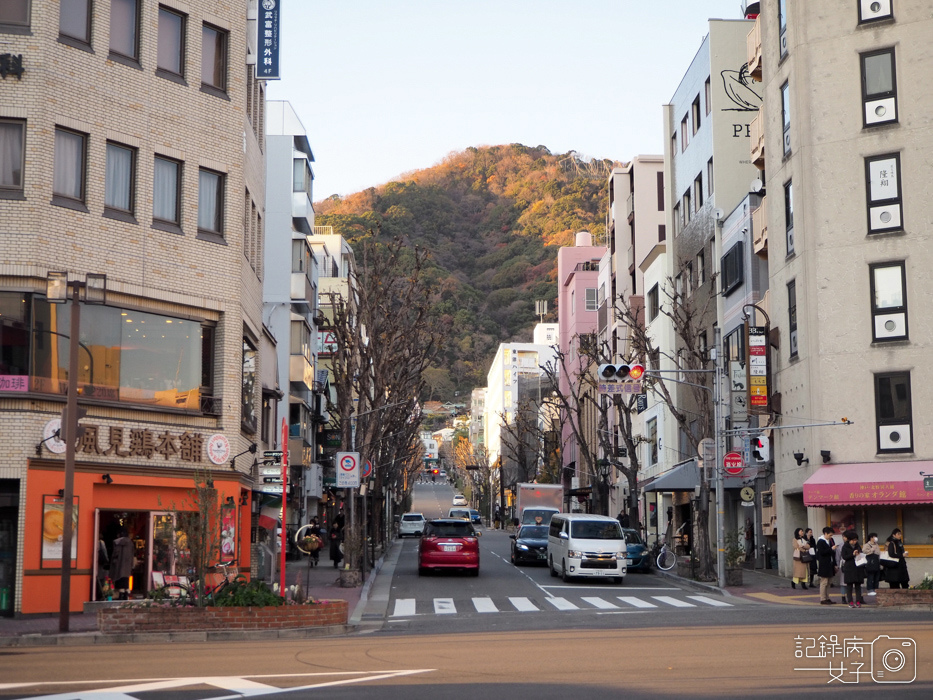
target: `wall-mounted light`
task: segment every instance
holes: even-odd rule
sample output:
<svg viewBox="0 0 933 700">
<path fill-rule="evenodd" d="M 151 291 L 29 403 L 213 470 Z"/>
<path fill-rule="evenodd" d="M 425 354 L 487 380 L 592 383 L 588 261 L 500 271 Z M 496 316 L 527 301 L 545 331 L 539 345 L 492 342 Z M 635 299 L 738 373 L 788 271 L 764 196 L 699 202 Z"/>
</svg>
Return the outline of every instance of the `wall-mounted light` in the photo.
<svg viewBox="0 0 933 700">
<path fill-rule="evenodd" d="M 113 483 L 113 479 L 110 474 L 103 474 L 102 476 L 102 480 L 108 485 Z"/>
<path fill-rule="evenodd" d="M 809 463 L 809 459 L 804 457 L 804 453 L 800 452 L 793 454 L 798 466 L 801 466 L 805 462 Z"/>
<path fill-rule="evenodd" d="M 821 450 L 820 454 L 823 462 L 825 465 L 831 461 L 831 450 Z"/>
<path fill-rule="evenodd" d="M 233 506 L 235 505 L 235 501 L 233 496 L 228 496 L 226 499 L 226 504 L 229 506 Z"/>
<path fill-rule="evenodd" d="M 64 498 L 64 489 L 60 489 L 59 488 L 58 493 L 59 498 Z"/>
<path fill-rule="evenodd" d="M 249 492 L 244 490 L 245 491 L 241 491 L 239 505 L 244 506 L 248 505 L 249 501 Z"/>
</svg>

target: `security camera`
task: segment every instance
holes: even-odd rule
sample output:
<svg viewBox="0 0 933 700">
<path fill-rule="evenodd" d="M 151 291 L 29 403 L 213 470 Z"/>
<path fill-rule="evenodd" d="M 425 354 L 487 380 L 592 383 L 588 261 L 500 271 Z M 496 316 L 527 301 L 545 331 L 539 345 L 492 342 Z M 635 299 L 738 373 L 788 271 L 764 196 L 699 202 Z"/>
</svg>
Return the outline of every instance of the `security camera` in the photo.
<svg viewBox="0 0 933 700">
<path fill-rule="evenodd" d="M 798 466 L 801 466 L 805 462 L 809 463 L 809 459 L 804 457 L 804 453 L 798 452 L 793 454 Z"/>
<path fill-rule="evenodd" d="M 722 209 L 716 207 L 713 211 L 713 215 L 716 220 L 720 222 L 724 219 L 725 213 Z"/>
</svg>

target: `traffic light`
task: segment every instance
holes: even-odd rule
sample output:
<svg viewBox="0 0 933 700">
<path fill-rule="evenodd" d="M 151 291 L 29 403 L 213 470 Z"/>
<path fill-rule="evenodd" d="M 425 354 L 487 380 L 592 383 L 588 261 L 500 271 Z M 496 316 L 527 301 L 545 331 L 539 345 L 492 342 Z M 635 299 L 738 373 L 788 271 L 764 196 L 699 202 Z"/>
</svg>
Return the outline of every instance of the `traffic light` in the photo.
<svg viewBox="0 0 933 700">
<path fill-rule="evenodd" d="M 644 367 L 640 364 L 634 363 L 632 364 L 603 364 L 598 366 L 598 373 L 600 378 L 608 380 L 628 380 L 626 379 L 636 380 L 640 379 L 644 373 Z"/>
<path fill-rule="evenodd" d="M 752 452 L 755 462 L 760 463 L 767 463 L 770 459 L 770 439 L 762 434 L 752 440 Z"/>
<path fill-rule="evenodd" d="M 437 468 L 433 468 L 432 470 L 432 474 L 437 475 L 439 474 L 439 469 Z"/>
</svg>

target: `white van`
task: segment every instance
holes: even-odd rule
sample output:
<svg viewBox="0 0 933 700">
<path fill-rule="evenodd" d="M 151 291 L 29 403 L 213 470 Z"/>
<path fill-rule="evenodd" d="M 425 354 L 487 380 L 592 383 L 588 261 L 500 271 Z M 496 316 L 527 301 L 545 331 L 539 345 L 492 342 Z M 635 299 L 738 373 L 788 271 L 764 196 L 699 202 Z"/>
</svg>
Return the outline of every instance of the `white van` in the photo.
<svg viewBox="0 0 933 700">
<path fill-rule="evenodd" d="M 548 540 L 548 564 L 551 576 L 561 575 L 565 582 L 574 577 L 599 577 L 611 579 L 614 583 L 621 584 L 627 572 L 626 561 L 627 547 L 621 527 L 617 519 L 601 515 L 557 513 L 551 517 Z"/>
</svg>

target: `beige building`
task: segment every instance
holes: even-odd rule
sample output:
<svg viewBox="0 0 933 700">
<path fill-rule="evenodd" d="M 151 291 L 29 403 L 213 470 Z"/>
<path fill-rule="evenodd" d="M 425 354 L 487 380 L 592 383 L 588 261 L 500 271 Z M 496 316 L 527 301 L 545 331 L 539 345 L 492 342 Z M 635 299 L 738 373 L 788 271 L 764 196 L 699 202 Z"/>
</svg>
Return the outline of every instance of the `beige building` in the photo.
<svg viewBox="0 0 933 700">
<path fill-rule="evenodd" d="M 248 12 L 257 2 L 98 0 L 5 0 L 0 7 L 0 49 L 5 70 L 0 81 L 0 426 L 4 447 L 0 462 L 0 587 L 10 589 L 10 612 L 49 612 L 58 609 L 61 556 L 60 533 L 65 444 L 55 437 L 68 383 L 71 304 L 49 304 L 46 282 L 49 272 L 64 271 L 71 282 L 84 282 L 87 275 L 106 275 L 106 304 L 81 304 L 77 382 L 86 430 L 78 443 L 74 481 L 76 528 L 70 609 L 100 596 L 99 539 L 107 547 L 124 527 L 137 548 L 130 593 L 141 596 L 151 587 L 152 573 L 186 573 L 172 543 L 172 510 L 184 508 L 195 478 L 210 478 L 224 510 L 224 556 L 249 567 L 251 453 L 232 460 L 260 441 L 261 387 L 257 357 L 262 341 L 263 120 L 264 96 L 248 51 Z"/>
<path fill-rule="evenodd" d="M 902 528 L 914 586 L 929 569 L 933 552 L 933 492 L 924 489 L 922 472 L 933 473 L 933 426 L 924 416 L 933 399 L 933 323 L 929 323 L 933 283 L 928 271 L 933 205 L 928 189 L 933 175 L 932 93 L 927 87 L 933 75 L 933 18 L 928 0 L 857 0 L 834 4 L 763 0 L 759 18 L 748 40 L 750 70 L 762 79 L 763 103 L 758 127 L 753 128 L 752 157 L 764 171 L 772 323 L 779 329 L 779 343 L 770 356 L 780 408 L 772 438 L 781 571 L 790 572 L 790 538 L 794 527 L 855 529 L 861 538 L 875 531 L 883 542 L 895 527 Z M 846 417 L 854 426 L 838 425 Z"/>
</svg>

